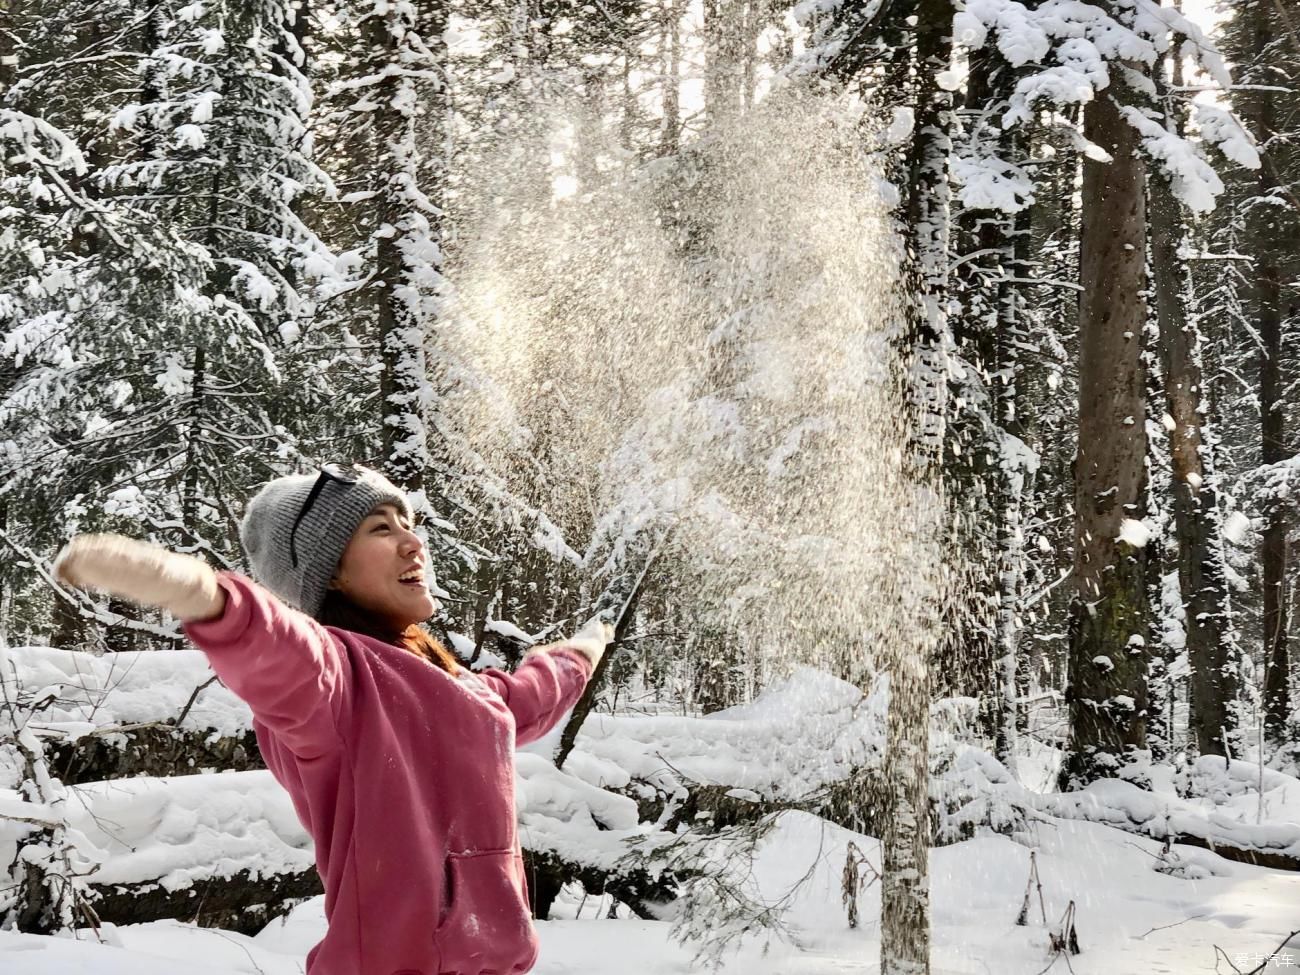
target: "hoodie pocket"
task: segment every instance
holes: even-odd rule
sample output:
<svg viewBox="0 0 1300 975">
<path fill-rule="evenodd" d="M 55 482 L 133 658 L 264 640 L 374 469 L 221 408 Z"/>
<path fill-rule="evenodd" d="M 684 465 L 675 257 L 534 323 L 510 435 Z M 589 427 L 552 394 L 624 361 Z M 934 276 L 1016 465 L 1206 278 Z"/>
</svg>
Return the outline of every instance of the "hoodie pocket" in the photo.
<svg viewBox="0 0 1300 975">
<path fill-rule="evenodd" d="M 448 860 L 448 888 L 445 894 L 444 915 L 434 934 L 440 956 L 439 975 L 510 975 L 527 972 L 536 959 L 539 945 L 531 920 L 521 856 L 512 849 L 451 854 Z"/>
</svg>

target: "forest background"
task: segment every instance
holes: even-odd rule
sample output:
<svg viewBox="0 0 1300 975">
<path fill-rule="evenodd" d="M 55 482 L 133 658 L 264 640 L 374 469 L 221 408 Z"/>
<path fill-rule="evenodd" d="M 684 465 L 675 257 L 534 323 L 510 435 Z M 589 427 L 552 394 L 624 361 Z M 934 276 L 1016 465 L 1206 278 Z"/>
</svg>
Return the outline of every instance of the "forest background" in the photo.
<svg viewBox="0 0 1300 975">
<path fill-rule="evenodd" d="M 794 656 L 761 649 L 824 622 L 784 607 L 760 628 L 771 586 L 717 595 L 737 578 L 717 551 L 703 561 L 672 490 L 681 466 L 650 463 L 677 401 L 653 398 L 656 346 L 644 337 L 667 303 L 645 241 L 665 241 L 717 303 L 703 333 L 703 397 L 762 415 L 751 385 L 791 267 L 736 252 L 713 203 L 734 188 L 710 147 L 782 160 L 755 198 L 811 240 L 861 257 L 889 335 L 916 424 L 882 415 L 879 441 L 892 444 L 900 423 L 953 510 L 942 540 L 956 576 L 937 609 L 926 699 L 968 702 L 967 735 L 1013 769 L 1017 739 L 1033 732 L 1062 747 L 1062 790 L 1116 775 L 1141 785 L 1151 764 L 1241 755 L 1295 775 L 1300 736 L 1292 653 L 1295 428 L 1297 11 L 1283 0 L 1232 2 L 1188 16 L 1150 2 L 642 0 L 433 2 L 6 1 L 0 12 L 0 547 L 0 629 L 6 642 L 113 652 L 180 647 L 173 622 L 54 584 L 49 561 L 74 532 L 116 530 L 243 569 L 237 524 L 246 499 L 271 476 L 350 458 L 384 470 L 418 499 L 444 606 L 434 629 L 467 660 L 515 662 L 524 647 L 605 606 L 622 618 L 596 707 L 629 697 L 697 715 L 751 700 Z M 829 185 L 846 150 L 858 154 L 883 233 L 860 238 L 828 208 L 862 203 L 800 188 Z M 855 634 L 817 637 L 832 673 L 862 687 L 878 668 Z M 818 432 L 803 415 L 753 438 L 766 457 L 796 455 Z M 836 108 L 803 127 L 763 107 L 796 89 Z M 741 433 L 696 419 L 688 434 L 716 453 L 741 453 Z M 586 392 L 605 383 L 621 391 L 613 424 Z M 769 532 L 761 551 L 787 567 L 801 560 Z M 823 467 L 786 498 L 813 498 Z M 840 599 L 802 586 L 801 599 Z"/>
</svg>

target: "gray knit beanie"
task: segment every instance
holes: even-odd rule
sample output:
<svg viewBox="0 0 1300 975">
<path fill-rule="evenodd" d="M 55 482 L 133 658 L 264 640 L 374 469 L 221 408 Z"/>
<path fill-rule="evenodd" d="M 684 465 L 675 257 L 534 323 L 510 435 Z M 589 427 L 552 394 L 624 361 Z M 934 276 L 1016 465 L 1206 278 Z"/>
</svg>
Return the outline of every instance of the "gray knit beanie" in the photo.
<svg viewBox="0 0 1300 975">
<path fill-rule="evenodd" d="M 289 475 L 268 482 L 248 503 L 240 529 L 241 541 L 250 561 L 253 577 L 289 605 L 315 617 L 322 606 L 329 582 L 357 526 L 382 503 L 395 503 L 409 520 L 413 515 L 405 494 L 378 472 L 358 467 L 359 479 L 349 484 L 327 478 L 293 536 L 293 548 L 297 556 L 296 568 L 291 558 L 290 536 L 296 519 L 320 474 Z"/>
</svg>

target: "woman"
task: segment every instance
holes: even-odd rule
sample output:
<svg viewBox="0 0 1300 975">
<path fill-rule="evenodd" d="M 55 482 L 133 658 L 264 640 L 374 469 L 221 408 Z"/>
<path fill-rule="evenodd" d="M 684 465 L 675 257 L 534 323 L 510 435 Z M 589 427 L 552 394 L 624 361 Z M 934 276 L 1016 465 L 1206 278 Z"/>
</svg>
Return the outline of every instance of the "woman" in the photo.
<svg viewBox="0 0 1300 975">
<path fill-rule="evenodd" d="M 417 625 L 436 610 L 425 582 L 426 549 L 411 529 L 412 514 L 404 494 L 380 474 L 361 468 L 329 465 L 318 474 L 282 477 L 267 484 L 249 504 L 240 532 L 257 583 L 234 572 L 215 572 L 200 559 L 111 534 L 74 538 L 55 562 L 59 578 L 170 611 L 227 686 L 251 705 L 255 733 L 267 766 L 291 795 L 298 816 L 313 838 L 324 890 L 328 933 L 308 954 L 307 975 L 478 975 L 528 972 L 540 947 L 530 917 L 514 808 L 514 746 L 542 737 L 577 700 L 610 638 L 609 626 L 594 619 L 568 642 L 529 651 L 516 671 L 468 671 Z"/>
</svg>

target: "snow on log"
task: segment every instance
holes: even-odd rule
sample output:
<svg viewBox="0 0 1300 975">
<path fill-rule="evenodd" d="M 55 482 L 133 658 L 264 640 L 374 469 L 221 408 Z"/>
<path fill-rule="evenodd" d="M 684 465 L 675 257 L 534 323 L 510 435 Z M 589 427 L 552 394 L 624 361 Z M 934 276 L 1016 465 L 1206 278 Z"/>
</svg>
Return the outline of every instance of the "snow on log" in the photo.
<svg viewBox="0 0 1300 975">
<path fill-rule="evenodd" d="M 154 883 L 90 885 L 91 905 L 100 921 L 122 925 L 169 919 L 175 919 L 252 936 L 259 932 L 272 920 L 287 913 L 302 900 L 324 893 L 318 873 L 313 869 L 286 874 L 256 875 L 245 869 L 224 877 L 210 877 L 187 888 L 169 890 Z"/>
<path fill-rule="evenodd" d="M 193 649 L 97 653 L 41 647 L 19 647 L 6 649 L 11 668 L 0 679 L 15 682 L 18 692 L 49 693 L 54 697 L 35 724 L 38 728 L 74 738 L 92 731 L 170 720 L 182 730 L 205 731 L 222 736 L 238 736 L 249 729 L 251 716 L 246 704 L 214 678 L 203 652 Z"/>
<path fill-rule="evenodd" d="M 629 906 L 638 917 L 655 918 L 657 908 L 675 899 L 677 877 L 652 875 L 641 869 L 631 868 L 619 862 L 632 845 L 653 842 L 654 827 L 643 823 L 635 801 L 573 776 L 568 766 L 562 771 L 542 755 L 520 752 L 517 756 L 516 790 L 521 844 L 525 848 L 529 879 L 534 885 L 532 902 L 538 918 L 547 918 L 551 902 L 565 883 L 578 879 L 588 891 L 605 891 Z M 626 783 L 627 778 L 611 771 L 616 780 Z"/>
<path fill-rule="evenodd" d="M 175 650 L 97 655 L 44 648 L 20 648 L 8 654 L 24 697 L 45 701 L 32 722 L 58 775 L 70 786 L 69 826 L 81 853 L 96 866 L 84 883 L 102 919 L 125 922 L 174 917 L 250 932 L 320 889 L 310 839 L 297 819 L 287 794 L 260 765 L 247 707 L 216 681 L 200 651 Z M 775 809 L 801 810 L 874 836 L 888 690 L 867 693 L 828 674 L 801 667 L 747 704 L 703 716 L 592 713 L 562 771 L 554 767 L 545 739 L 517 753 L 519 821 L 534 906 L 543 919 L 560 888 L 571 880 L 611 893 L 641 917 L 655 917 L 676 897 L 682 876 L 649 874 L 628 851 L 644 854 L 686 828 L 707 832 L 754 820 Z M 1204 758 L 1184 773 L 1181 784 L 1152 794 L 1123 781 L 1103 780 L 1078 793 L 1040 795 L 1026 791 L 996 759 L 948 730 L 969 720 L 974 702 L 951 698 L 933 706 L 932 793 L 936 842 L 954 842 L 984 828 L 1013 833 L 1030 818 L 1087 819 L 1160 839 L 1203 846 L 1226 857 L 1288 869 L 1300 869 L 1300 781 L 1247 763 Z M 12 793 L 11 829 L 50 813 Z M 196 775 L 207 767 L 238 770 Z M 109 781 L 81 781 L 96 772 Z M 1252 822 L 1259 807 L 1268 821 Z"/>
<path fill-rule="evenodd" d="M 251 727 L 251 712 L 243 702 L 216 680 L 201 650 L 162 650 L 96 654 L 43 647 L 8 648 L 9 671 L 0 676 L 10 687 L 13 700 L 41 700 L 41 708 L 30 724 L 42 741 L 52 773 L 67 785 L 141 775 L 168 776 L 197 773 L 206 769 L 240 770 L 264 768 Z"/>
<path fill-rule="evenodd" d="M 163 778 L 143 777 L 85 784 L 69 789 L 68 822 L 81 854 L 96 865 L 84 878 L 95 910 L 103 920 L 127 923 L 168 917 L 198 919 L 200 923 L 255 931 L 270 917 L 287 910 L 287 901 L 320 892 L 311 839 L 298 821 L 288 795 L 266 770 Z"/>
<path fill-rule="evenodd" d="M 1040 796 L 1036 805 L 1042 812 L 1055 817 L 1100 823 L 1160 840 L 1205 848 L 1227 859 L 1283 870 L 1300 871 L 1300 780 L 1255 764 L 1203 755 L 1179 776 L 1178 791 L 1147 791 L 1129 782 L 1113 779 L 1098 780 L 1081 791 Z"/>
<path fill-rule="evenodd" d="M 240 771 L 265 769 L 265 765 L 251 729 L 238 736 L 221 737 L 205 730 L 192 731 L 161 725 L 137 727 L 105 734 L 91 733 L 72 740 L 47 741 L 45 751 L 52 773 L 68 785 L 145 775 L 167 777 L 211 771 Z"/>
<path fill-rule="evenodd" d="M 858 688 L 825 672 L 798 666 L 787 680 L 774 684 L 749 703 L 699 717 L 592 714 L 583 727 L 574 753 L 564 767 L 590 783 L 650 800 L 675 792 L 684 785 L 717 788 L 719 796 L 746 803 L 744 796 L 755 795 L 772 804 L 784 806 L 805 803 L 833 783 L 847 780 L 855 769 L 880 766 L 887 692 L 881 689 L 865 696 Z"/>
</svg>

